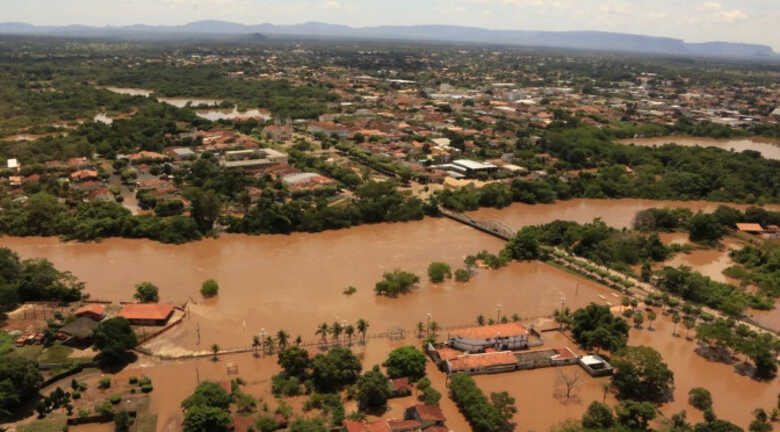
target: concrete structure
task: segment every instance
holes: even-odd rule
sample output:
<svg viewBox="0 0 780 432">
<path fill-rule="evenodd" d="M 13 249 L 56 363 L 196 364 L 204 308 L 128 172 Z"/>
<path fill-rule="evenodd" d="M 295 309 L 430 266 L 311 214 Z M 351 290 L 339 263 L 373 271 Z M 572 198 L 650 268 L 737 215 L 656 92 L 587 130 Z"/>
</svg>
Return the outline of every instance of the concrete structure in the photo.
<svg viewBox="0 0 780 432">
<path fill-rule="evenodd" d="M 220 161 L 221 165 L 227 168 L 258 168 L 276 164 L 286 164 L 288 160 L 288 155 L 284 153 L 271 149 L 248 150 L 243 150 L 229 151 L 225 152 L 223 159 Z"/>
<path fill-rule="evenodd" d="M 197 153 L 191 149 L 186 147 L 182 147 L 180 148 L 176 148 L 171 151 L 176 159 L 184 160 L 193 159 L 197 157 Z"/>
<path fill-rule="evenodd" d="M 504 323 L 488 326 L 482 326 L 462 329 L 451 332 L 448 341 L 449 346 L 458 350 L 468 352 L 480 352 L 490 348 L 499 351 L 527 349 L 529 332 L 521 323 Z"/>
<path fill-rule="evenodd" d="M 612 366 L 604 359 L 597 355 L 587 355 L 579 358 L 578 364 L 592 376 L 596 377 L 601 376 L 611 375 L 613 370 Z"/>
<path fill-rule="evenodd" d="M 17 159 L 13 158 L 14 159 L 8 159 L 7 162 L 7 168 L 18 172 L 20 170 L 21 166 Z"/>
</svg>

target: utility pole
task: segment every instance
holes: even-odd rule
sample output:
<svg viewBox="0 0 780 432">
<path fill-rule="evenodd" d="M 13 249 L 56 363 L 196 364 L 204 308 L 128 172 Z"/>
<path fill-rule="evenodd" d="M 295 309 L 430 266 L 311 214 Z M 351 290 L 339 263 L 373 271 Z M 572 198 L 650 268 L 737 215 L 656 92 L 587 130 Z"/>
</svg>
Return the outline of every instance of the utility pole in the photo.
<svg viewBox="0 0 780 432">
<path fill-rule="evenodd" d="M 430 324 L 432 319 L 432 315 L 430 312 L 426 314 L 427 320 L 427 335 L 430 339 Z"/>
<path fill-rule="evenodd" d="M 200 344 L 200 336 L 199 323 L 196 323 L 196 326 L 197 342 L 198 347 Z"/>
<path fill-rule="evenodd" d="M 497 304 L 496 308 L 497 312 L 497 317 L 496 322 L 497 324 L 501 322 L 501 318 L 502 304 Z"/>
</svg>

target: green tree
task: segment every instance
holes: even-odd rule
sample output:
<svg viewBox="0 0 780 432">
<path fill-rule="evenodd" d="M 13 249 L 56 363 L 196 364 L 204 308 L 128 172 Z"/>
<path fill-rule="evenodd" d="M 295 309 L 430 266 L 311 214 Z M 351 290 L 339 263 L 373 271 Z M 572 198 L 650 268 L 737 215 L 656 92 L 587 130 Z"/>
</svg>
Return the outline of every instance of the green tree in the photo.
<svg viewBox="0 0 780 432">
<path fill-rule="evenodd" d="M 219 290 L 219 286 L 217 282 L 213 279 L 209 279 L 204 281 L 200 291 L 203 297 L 208 298 L 214 297 L 218 294 Z"/>
<path fill-rule="evenodd" d="M 277 342 L 277 346 L 278 346 L 280 350 L 284 350 L 287 346 L 289 339 L 289 334 L 288 334 L 283 330 L 278 330 L 276 338 Z"/>
<path fill-rule="evenodd" d="M 120 317 L 116 317 L 100 322 L 93 332 L 93 342 L 96 348 L 100 353 L 100 360 L 110 363 L 115 363 L 124 360 L 128 351 L 136 346 L 138 342 L 135 334 L 128 321 L 124 318 Z"/>
<path fill-rule="evenodd" d="M 458 282 L 467 282 L 470 280 L 471 276 L 470 272 L 468 270 L 464 269 L 457 269 L 455 272 L 455 280 Z"/>
<path fill-rule="evenodd" d="M 184 432 L 228 432 L 232 420 L 230 414 L 227 410 L 216 407 L 205 405 L 195 405 L 185 411 L 183 424 L 182 427 Z"/>
<path fill-rule="evenodd" d="M 700 212 L 694 216 L 689 220 L 688 227 L 690 235 L 690 240 L 694 242 L 701 242 L 710 243 L 718 241 L 725 233 L 725 229 L 714 215 L 710 214 L 705 214 Z"/>
<path fill-rule="evenodd" d="M 388 378 L 381 372 L 378 366 L 374 366 L 372 370 L 367 372 L 358 379 L 357 384 L 357 397 L 359 408 L 365 410 L 375 411 L 380 410 L 386 406 L 387 401 L 391 395 L 390 382 Z"/>
<path fill-rule="evenodd" d="M 231 396 L 217 383 L 210 381 L 202 381 L 196 388 L 192 395 L 182 401 L 181 406 L 186 410 L 196 406 L 207 406 L 227 410 L 231 401 Z"/>
<path fill-rule="evenodd" d="M 304 375 L 310 364 L 309 356 L 306 350 L 296 346 L 287 348 L 279 352 L 278 357 L 278 363 L 289 376 L 293 376 L 300 377 Z"/>
<path fill-rule="evenodd" d="M 535 228 L 531 227 L 526 227 L 519 231 L 507 244 L 506 249 L 515 260 L 535 260 L 541 257 L 542 251 Z"/>
<path fill-rule="evenodd" d="M 412 273 L 406 272 L 399 270 L 395 270 L 392 272 L 388 272 L 384 273 L 382 281 L 376 283 L 375 287 L 375 291 L 378 295 L 382 295 L 391 297 L 395 297 L 400 294 L 409 292 L 413 286 L 415 284 L 419 282 L 419 277 Z"/>
<path fill-rule="evenodd" d="M 508 392 L 505 391 L 501 392 L 494 392 L 490 394 L 490 400 L 492 404 L 497 410 L 507 428 L 511 425 L 512 420 L 514 416 L 518 411 L 515 405 L 516 401 Z"/>
<path fill-rule="evenodd" d="M 0 356 L 0 421 L 7 421 L 12 419 L 14 415 L 20 413 L 23 405 L 34 398 L 43 380 L 35 362 L 23 358 L 16 355 L 7 355 L 5 356 Z"/>
<path fill-rule="evenodd" d="M 138 301 L 142 303 L 154 303 L 159 302 L 158 287 L 150 282 L 143 282 L 136 285 L 136 291 L 133 297 Z"/>
<path fill-rule="evenodd" d="M 625 346 L 628 336 L 629 326 L 623 319 L 614 316 L 610 311 L 609 306 L 603 306 L 591 304 L 586 307 L 575 311 L 572 317 L 572 333 L 575 339 L 579 343 L 586 349 L 597 348 L 601 348 L 610 351 L 616 351 Z"/>
<path fill-rule="evenodd" d="M 647 313 L 648 327 L 651 330 L 653 330 L 653 323 L 657 318 L 657 314 L 652 309 L 648 309 L 646 313 Z"/>
<path fill-rule="evenodd" d="M 616 408 L 617 423 L 626 427 L 630 430 L 637 430 L 641 431 L 648 430 L 648 425 L 656 416 L 656 410 L 653 404 L 649 402 L 639 402 L 632 400 L 627 400 L 620 403 Z"/>
<path fill-rule="evenodd" d="M 612 381 L 618 392 L 618 397 L 622 399 L 631 399 L 637 401 L 650 401 L 659 403 L 667 400 L 671 397 L 674 387 L 674 377 L 673 373 L 664 362 L 660 354 L 652 348 L 645 346 L 627 347 L 620 350 L 613 359 L 613 365 L 616 369 Z"/>
<path fill-rule="evenodd" d="M 197 225 L 199 230 L 203 233 L 207 233 L 211 231 L 215 222 L 220 214 L 222 203 L 215 191 L 211 190 L 206 191 L 196 188 L 192 188 L 187 194 L 191 202 L 191 216 Z"/>
<path fill-rule="evenodd" d="M 390 378 L 395 378 L 408 377 L 410 380 L 415 381 L 425 376 L 426 356 L 414 346 L 404 346 L 393 350 L 389 355 L 387 359 L 383 364 Z"/>
<path fill-rule="evenodd" d="M 424 404 L 431 406 L 438 406 L 441 398 L 442 397 L 441 393 L 429 385 L 422 390 L 422 400 Z"/>
<path fill-rule="evenodd" d="M 294 420 L 291 424 L 289 428 L 290 432 L 327 432 L 328 430 L 325 424 L 323 419 L 320 418 L 308 419 L 299 418 Z"/>
<path fill-rule="evenodd" d="M 603 430 L 611 428 L 614 424 L 615 420 L 611 409 L 608 405 L 594 401 L 589 406 L 582 418 L 582 426 L 588 429 L 594 429 Z"/>
<path fill-rule="evenodd" d="M 428 274 L 431 282 L 438 283 L 443 282 L 445 278 L 450 279 L 452 275 L 450 266 L 446 263 L 440 262 L 432 262 L 428 267 Z"/>
<path fill-rule="evenodd" d="M 712 398 L 711 393 L 706 389 L 701 387 L 697 387 L 690 390 L 689 393 L 688 403 L 694 407 L 702 411 L 705 411 L 712 408 Z"/>
<path fill-rule="evenodd" d="M 360 361 L 351 351 L 343 348 L 333 348 L 326 354 L 317 354 L 312 360 L 311 364 L 312 372 L 311 377 L 318 391 L 327 393 L 339 390 L 344 386 L 355 383 L 362 369 Z"/>
<path fill-rule="evenodd" d="M 211 345 L 211 349 L 213 356 L 213 360 L 216 361 L 217 361 L 218 357 L 218 354 L 220 349 L 218 345 L 217 344 L 213 344 Z"/>
<path fill-rule="evenodd" d="M 366 320 L 361 318 L 357 322 L 356 327 L 357 325 L 357 330 L 361 335 L 362 341 L 364 345 L 366 343 L 365 342 L 367 330 L 369 328 L 369 324 Z"/>
</svg>

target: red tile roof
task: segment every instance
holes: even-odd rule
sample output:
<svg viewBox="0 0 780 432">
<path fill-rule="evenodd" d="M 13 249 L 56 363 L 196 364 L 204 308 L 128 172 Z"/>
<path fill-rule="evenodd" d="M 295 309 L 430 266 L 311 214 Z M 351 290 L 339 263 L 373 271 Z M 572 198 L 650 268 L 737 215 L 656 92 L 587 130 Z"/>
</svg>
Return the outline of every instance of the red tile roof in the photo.
<svg viewBox="0 0 780 432">
<path fill-rule="evenodd" d="M 433 426 L 426 429 L 425 432 L 450 432 L 448 428 L 443 426 Z"/>
<path fill-rule="evenodd" d="M 345 420 L 344 425 L 347 432 L 391 432 L 390 428 L 386 421 L 380 421 L 368 423 L 364 423 L 347 420 Z"/>
<path fill-rule="evenodd" d="M 488 367 L 517 364 L 517 359 L 512 352 L 505 351 L 503 352 L 497 352 L 489 353 L 464 355 L 454 359 L 450 360 L 450 369 L 453 371 L 463 371 L 473 369 L 479 369 Z"/>
<path fill-rule="evenodd" d="M 397 391 L 405 389 L 411 389 L 410 383 L 408 378 L 404 377 L 405 378 L 401 378 L 393 379 L 391 382 L 392 390 Z"/>
<path fill-rule="evenodd" d="M 101 304 L 88 304 L 79 308 L 75 311 L 75 315 L 78 316 L 89 313 L 90 314 L 94 314 L 102 317 L 105 313 L 105 306 Z"/>
<path fill-rule="evenodd" d="M 413 407 L 416 412 L 423 421 L 444 422 L 446 419 L 442 411 L 439 407 L 422 404 L 418 404 Z"/>
<path fill-rule="evenodd" d="M 442 361 L 450 360 L 455 358 L 463 354 L 461 351 L 458 351 L 449 347 L 443 347 L 436 350 L 438 354 Z"/>
<path fill-rule="evenodd" d="M 174 306 L 168 304 L 148 303 L 142 303 L 138 304 L 126 304 L 118 315 L 129 320 L 166 320 L 174 310 Z"/>
<path fill-rule="evenodd" d="M 487 326 L 480 326 L 456 330 L 451 332 L 452 335 L 473 339 L 491 339 L 498 336 L 505 337 L 511 337 L 528 334 L 528 330 L 520 323 L 504 323 Z"/>
<path fill-rule="evenodd" d="M 388 420 L 387 423 L 390 428 L 392 432 L 403 430 L 408 430 L 422 427 L 421 426 L 421 423 L 415 420 Z"/>
</svg>

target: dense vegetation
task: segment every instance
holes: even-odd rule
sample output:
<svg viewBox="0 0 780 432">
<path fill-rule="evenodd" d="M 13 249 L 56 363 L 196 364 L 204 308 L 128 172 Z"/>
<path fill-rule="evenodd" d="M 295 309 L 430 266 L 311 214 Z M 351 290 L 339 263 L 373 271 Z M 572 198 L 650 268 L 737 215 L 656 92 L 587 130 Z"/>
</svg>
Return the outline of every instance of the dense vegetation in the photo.
<svg viewBox="0 0 780 432">
<path fill-rule="evenodd" d="M 512 414 L 511 410 L 501 409 L 503 404 L 495 404 L 496 398 L 489 399 L 476 384 L 473 378 L 466 374 L 459 373 L 451 376 L 448 385 L 451 397 L 463 414 L 475 432 L 498 432 L 507 430 Z"/>
<path fill-rule="evenodd" d="M 76 301 L 81 298 L 84 285 L 68 272 L 60 272 L 47 259 L 33 259 L 21 260 L 16 253 L 7 248 L 0 248 L 0 314 L 9 311 L 21 303 L 31 301 Z"/>
</svg>

